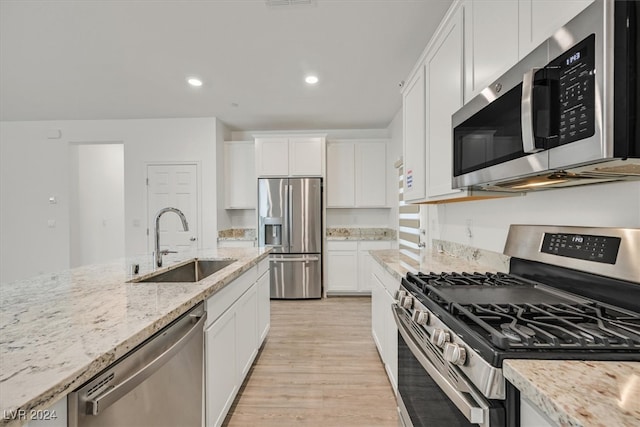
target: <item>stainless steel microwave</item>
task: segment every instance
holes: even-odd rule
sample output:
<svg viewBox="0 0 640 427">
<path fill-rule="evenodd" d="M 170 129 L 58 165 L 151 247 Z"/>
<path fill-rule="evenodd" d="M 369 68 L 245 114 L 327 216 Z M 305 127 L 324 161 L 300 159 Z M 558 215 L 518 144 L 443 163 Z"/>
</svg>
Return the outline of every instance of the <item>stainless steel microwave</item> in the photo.
<svg viewBox="0 0 640 427">
<path fill-rule="evenodd" d="M 640 179 L 640 85 L 638 71 L 640 59 L 640 4 L 632 1 L 597 0 L 453 115 L 453 188 L 473 188 L 504 191 L 522 191 L 611 181 Z"/>
</svg>

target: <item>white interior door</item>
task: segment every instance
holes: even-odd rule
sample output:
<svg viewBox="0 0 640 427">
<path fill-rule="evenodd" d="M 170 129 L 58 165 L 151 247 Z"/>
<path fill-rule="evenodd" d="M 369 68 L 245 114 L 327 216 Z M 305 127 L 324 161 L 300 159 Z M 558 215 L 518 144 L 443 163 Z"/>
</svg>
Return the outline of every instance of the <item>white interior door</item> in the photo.
<svg viewBox="0 0 640 427">
<path fill-rule="evenodd" d="M 160 222 L 160 248 L 183 252 L 197 247 L 198 226 L 199 222 L 197 174 L 197 164 L 179 164 L 167 165 L 147 165 L 148 227 L 148 247 L 150 252 L 154 250 L 155 222 L 156 215 L 162 208 L 169 207 L 176 208 L 183 212 L 188 222 L 189 230 L 185 232 L 179 217 L 174 212 L 168 212 L 162 215 Z"/>
</svg>

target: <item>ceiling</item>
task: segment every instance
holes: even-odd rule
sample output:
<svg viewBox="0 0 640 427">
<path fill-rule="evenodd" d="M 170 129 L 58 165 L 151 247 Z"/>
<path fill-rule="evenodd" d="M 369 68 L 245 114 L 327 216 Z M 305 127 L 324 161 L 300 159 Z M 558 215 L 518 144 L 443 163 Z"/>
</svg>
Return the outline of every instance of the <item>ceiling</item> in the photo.
<svg viewBox="0 0 640 427">
<path fill-rule="evenodd" d="M 406 78 L 450 4 L 452 0 L 315 0 L 311 5 L 269 6 L 262 0 L 79 0 L 10 1 L 0 0 L 0 120 L 118 119 L 216 116 L 234 130 L 375 129 L 387 127 L 401 106 L 400 82 Z M 186 77 L 199 76 L 205 82 L 201 88 L 187 86 Z M 311 72 L 321 79 L 314 87 L 304 83 L 304 77 Z"/>
</svg>

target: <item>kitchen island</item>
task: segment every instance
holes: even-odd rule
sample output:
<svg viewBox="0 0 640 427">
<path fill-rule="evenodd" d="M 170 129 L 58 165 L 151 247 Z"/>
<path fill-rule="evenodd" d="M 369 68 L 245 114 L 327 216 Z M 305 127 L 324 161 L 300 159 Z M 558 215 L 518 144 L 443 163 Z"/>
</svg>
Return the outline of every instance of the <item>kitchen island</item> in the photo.
<svg viewBox="0 0 640 427">
<path fill-rule="evenodd" d="M 27 415 L 31 411 L 47 408 L 199 303 L 215 294 L 267 257 L 269 251 L 262 248 L 219 248 L 174 254 L 164 257 L 164 267 L 155 270 L 152 256 L 148 255 L 77 268 L 2 285 L 0 308 L 0 363 L 2 370 L 0 381 L 0 425 L 19 425 L 28 420 L 10 416 L 22 409 Z M 205 259 L 236 259 L 232 264 L 196 283 L 137 283 L 131 281 L 194 258 Z M 139 264 L 139 274 L 134 276 L 130 272 L 132 264 Z"/>
</svg>

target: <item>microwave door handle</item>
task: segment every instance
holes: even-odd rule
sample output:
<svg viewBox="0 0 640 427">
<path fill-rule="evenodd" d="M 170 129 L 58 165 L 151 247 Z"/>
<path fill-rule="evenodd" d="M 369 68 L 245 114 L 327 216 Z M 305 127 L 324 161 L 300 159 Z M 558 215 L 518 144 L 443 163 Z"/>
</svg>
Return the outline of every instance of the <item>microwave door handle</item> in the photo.
<svg viewBox="0 0 640 427">
<path fill-rule="evenodd" d="M 543 150 L 543 148 L 536 147 L 534 138 L 533 93 L 535 73 L 541 68 L 533 68 L 524 74 L 523 79 L 521 106 L 521 123 L 523 147 L 523 151 L 526 153 L 535 153 Z"/>
</svg>

